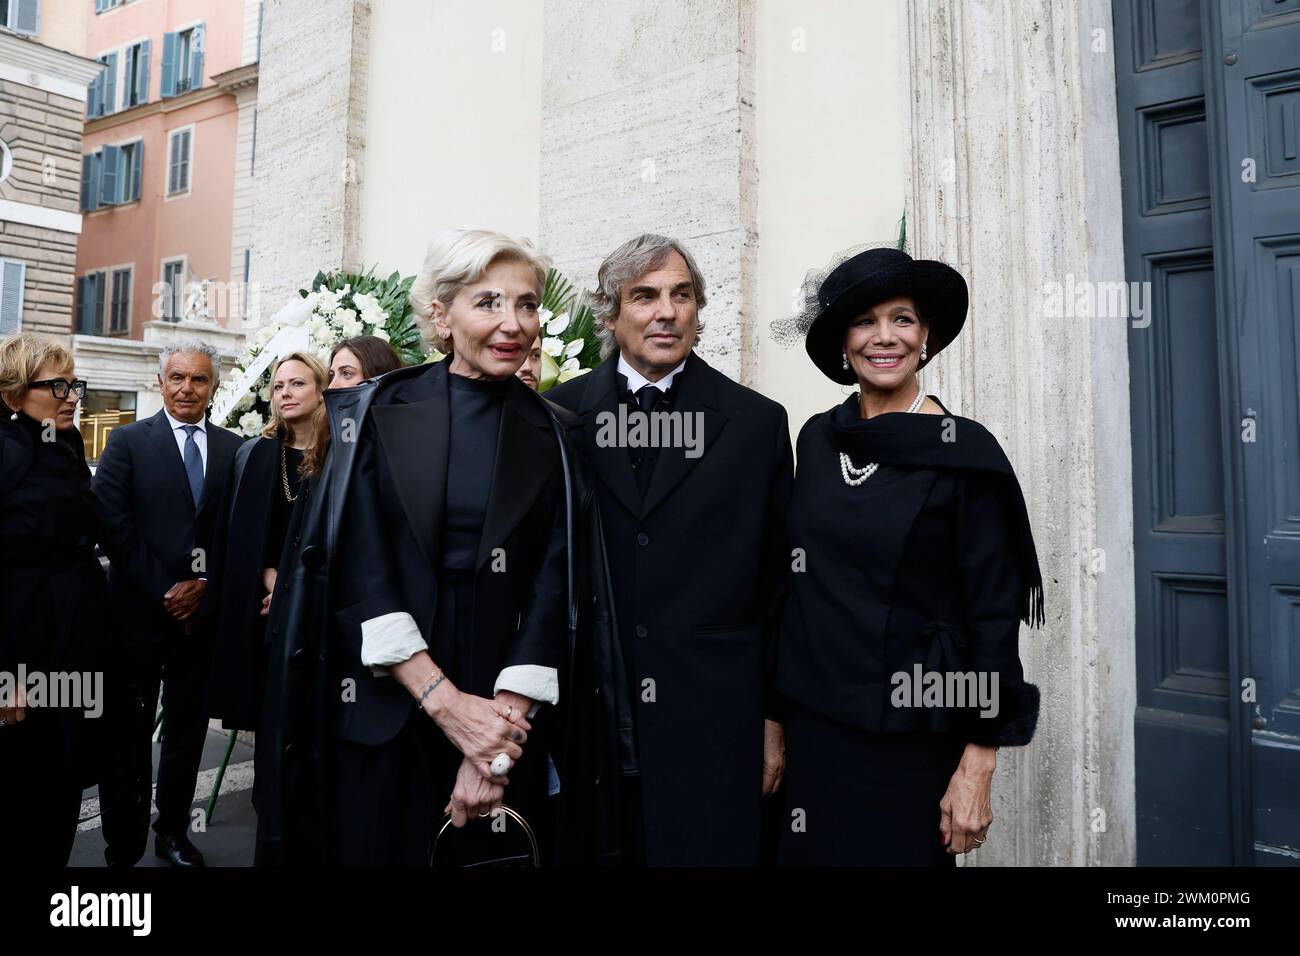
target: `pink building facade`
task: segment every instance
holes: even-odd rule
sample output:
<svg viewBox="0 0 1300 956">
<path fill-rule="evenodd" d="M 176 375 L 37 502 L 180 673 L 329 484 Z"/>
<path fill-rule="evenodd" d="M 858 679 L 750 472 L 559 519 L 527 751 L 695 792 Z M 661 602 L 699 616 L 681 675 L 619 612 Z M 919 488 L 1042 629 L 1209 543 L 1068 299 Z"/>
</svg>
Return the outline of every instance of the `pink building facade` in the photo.
<svg viewBox="0 0 1300 956">
<path fill-rule="evenodd" d="M 244 297 L 233 287 L 245 278 L 232 272 L 232 240 L 240 109 L 235 91 L 219 79 L 256 61 L 245 61 L 246 6 L 238 0 L 135 0 L 96 11 L 87 22 L 86 56 L 107 63 L 104 75 L 90 88 L 80 197 L 84 218 L 77 258 L 78 296 L 73 328 L 80 334 L 142 338 L 146 322 L 206 313 L 222 326 L 238 325 Z M 208 303 L 194 301 L 194 283 L 209 283 Z M 85 0 L 99 7 L 105 0 Z"/>
<path fill-rule="evenodd" d="M 92 385 L 83 411 L 106 428 L 152 413 L 161 404 L 155 380 L 157 353 L 169 340 L 203 338 L 231 359 L 241 348 L 248 302 L 246 283 L 251 251 L 251 200 L 261 0 L 83 0 L 87 7 L 84 55 L 105 65 L 88 91 L 79 194 L 83 228 L 77 245 L 72 330 L 77 369 Z M 102 442 L 90 441 L 87 449 L 94 458 Z"/>
</svg>

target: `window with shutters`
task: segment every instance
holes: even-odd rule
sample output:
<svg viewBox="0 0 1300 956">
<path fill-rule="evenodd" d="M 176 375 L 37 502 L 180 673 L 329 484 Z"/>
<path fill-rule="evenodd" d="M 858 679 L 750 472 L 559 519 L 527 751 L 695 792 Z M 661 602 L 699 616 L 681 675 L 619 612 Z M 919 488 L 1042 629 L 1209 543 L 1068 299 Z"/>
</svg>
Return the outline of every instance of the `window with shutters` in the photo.
<svg viewBox="0 0 1300 956">
<path fill-rule="evenodd" d="M 103 322 L 105 283 L 105 273 L 101 271 L 88 273 L 76 279 L 75 322 L 76 334 L 99 335 L 103 334 Z"/>
<path fill-rule="evenodd" d="M 87 118 L 97 118 L 114 113 L 117 109 L 117 98 L 119 63 L 119 52 L 114 51 L 97 56 L 97 60 L 106 67 L 89 86 L 87 98 Z"/>
<path fill-rule="evenodd" d="M 97 14 L 103 13 L 109 10 L 125 5 L 130 0 L 94 0 L 94 12 Z"/>
<path fill-rule="evenodd" d="M 173 196 L 188 193 L 191 187 L 192 152 L 194 127 L 189 126 L 170 132 L 169 137 L 169 146 L 167 196 Z"/>
<path fill-rule="evenodd" d="M 162 319 L 169 321 L 178 321 L 183 315 L 186 262 L 185 257 L 162 261 L 162 288 L 161 292 L 163 312 Z"/>
<path fill-rule="evenodd" d="M 151 42 L 147 38 L 123 49 L 122 102 L 123 109 L 143 104 L 148 101 Z"/>
<path fill-rule="evenodd" d="M 131 326 L 131 303 L 133 268 L 129 266 L 115 269 L 111 272 L 111 296 L 109 302 L 109 315 L 108 330 L 109 334 L 129 333 Z"/>
<path fill-rule="evenodd" d="M 0 0 L 0 27 L 18 33 L 35 36 L 39 33 L 40 0 Z"/>
<path fill-rule="evenodd" d="M 81 211 L 88 212 L 107 206 L 127 204 L 139 200 L 141 192 L 143 157 L 143 139 L 130 142 L 105 146 L 97 152 L 83 156 L 81 191 Z"/>
<path fill-rule="evenodd" d="M 8 259 L 0 259 L 0 337 L 21 330 L 26 267 L 26 263 L 20 260 Z"/>
<path fill-rule="evenodd" d="M 161 96 L 165 98 L 179 95 L 203 86 L 204 24 L 197 24 L 183 30 L 164 34 L 161 86 Z"/>
</svg>

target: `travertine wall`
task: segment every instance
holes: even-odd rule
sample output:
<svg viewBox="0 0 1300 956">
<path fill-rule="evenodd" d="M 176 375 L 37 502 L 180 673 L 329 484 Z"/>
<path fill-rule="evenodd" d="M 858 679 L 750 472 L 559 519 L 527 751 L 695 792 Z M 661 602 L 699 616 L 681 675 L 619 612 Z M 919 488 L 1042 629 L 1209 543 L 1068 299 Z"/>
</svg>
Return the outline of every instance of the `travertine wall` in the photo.
<svg viewBox="0 0 1300 956">
<path fill-rule="evenodd" d="M 979 0 L 903 0 L 911 153 L 908 223 L 913 255 L 946 260 L 968 277 L 972 304 L 964 333 L 926 372 L 926 386 L 957 413 L 981 421 L 1003 443 L 1025 491 L 1043 570 L 1048 618 L 1043 632 L 1022 631 L 1021 650 L 1028 677 L 1044 695 L 1038 733 L 1030 746 L 1000 752 L 990 843 L 966 863 L 1038 865 L 1131 865 L 1134 861 L 1133 743 L 1134 659 L 1132 525 L 1126 322 L 1122 319 L 1054 319 L 1044 316 L 1043 284 L 1073 274 L 1077 282 L 1124 278 L 1112 44 L 1094 48 L 1094 29 L 1111 35 L 1110 6 L 1103 0 L 1026 0 L 1012 4 Z"/>
<path fill-rule="evenodd" d="M 598 263 L 621 242 L 645 231 L 677 236 L 691 248 L 709 284 L 701 353 L 722 372 L 747 383 L 753 382 L 758 326 L 755 310 L 757 250 L 757 177 L 754 98 L 755 6 L 748 0 L 692 0 L 668 4 L 611 5 L 595 0 L 569 0 L 545 4 L 540 232 L 542 246 L 569 277 L 592 288 Z"/>
<path fill-rule="evenodd" d="M 10 81 L 0 81 L 0 139 L 8 144 L 14 158 L 11 174 L 0 185 L 0 199 L 77 215 L 79 207 L 81 148 L 84 102 Z M 77 233 L 0 219 L 0 257 L 11 257 L 28 263 L 24 286 L 23 329 L 65 335 L 70 332 L 73 303 Z"/>
<path fill-rule="evenodd" d="M 258 158 L 254 181 L 254 246 L 251 281 L 258 284 L 264 313 L 269 314 L 308 283 L 319 269 L 359 266 L 359 184 L 364 174 L 365 59 L 369 54 L 370 0 L 270 0 L 264 6 L 258 92 Z"/>
</svg>

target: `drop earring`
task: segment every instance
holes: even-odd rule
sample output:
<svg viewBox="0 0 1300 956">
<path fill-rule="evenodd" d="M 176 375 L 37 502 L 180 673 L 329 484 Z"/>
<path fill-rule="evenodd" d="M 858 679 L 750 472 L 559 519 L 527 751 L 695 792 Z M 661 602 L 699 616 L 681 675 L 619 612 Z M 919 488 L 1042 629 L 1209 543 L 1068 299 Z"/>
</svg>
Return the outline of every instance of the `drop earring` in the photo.
<svg viewBox="0 0 1300 956">
<path fill-rule="evenodd" d="M 847 354 L 842 352 L 842 366 L 844 370 L 848 370 L 850 368 L 850 364 L 847 358 Z"/>
<path fill-rule="evenodd" d="M 923 362 L 927 360 L 927 348 L 925 343 L 923 342 L 921 350 L 921 361 Z"/>
</svg>

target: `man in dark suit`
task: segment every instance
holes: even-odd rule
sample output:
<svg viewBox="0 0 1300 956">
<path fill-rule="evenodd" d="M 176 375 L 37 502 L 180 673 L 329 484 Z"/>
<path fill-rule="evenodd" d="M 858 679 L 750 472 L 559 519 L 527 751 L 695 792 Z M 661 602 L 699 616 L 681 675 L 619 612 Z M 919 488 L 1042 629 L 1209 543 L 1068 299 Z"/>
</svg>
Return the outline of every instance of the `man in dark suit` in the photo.
<svg viewBox="0 0 1300 956">
<path fill-rule="evenodd" d="M 780 405 L 727 378 L 694 353 L 705 284 L 688 251 L 675 240 L 645 234 L 622 245 L 599 269 L 595 308 L 612 354 L 594 371 L 550 390 L 545 397 L 579 414 L 598 487 L 620 639 L 633 707 L 636 749 L 634 773 L 624 763 L 621 780 L 625 862 L 655 865 L 756 865 L 760 860 L 762 797 L 778 787 L 785 754 L 770 683 L 770 663 L 789 560 L 785 524 L 794 471 L 786 412 Z"/>
<path fill-rule="evenodd" d="M 139 860 L 146 842 L 150 812 L 151 737 L 161 684 L 163 708 L 163 734 L 157 781 L 156 854 L 175 866 L 203 866 L 203 857 L 188 839 L 190 815 L 207 724 L 203 703 L 211 651 L 211 604 L 207 590 L 208 569 L 218 567 L 208 552 L 223 491 L 240 438 L 207 420 L 207 411 L 218 376 L 219 359 L 215 349 L 198 341 L 168 346 L 161 352 L 159 382 L 165 408 L 150 418 L 113 430 L 92 482 L 100 510 L 102 547 L 110 559 L 109 582 L 121 651 L 113 681 L 118 689 L 111 719 L 114 772 L 100 787 L 108 865 L 130 866 Z"/>
</svg>

